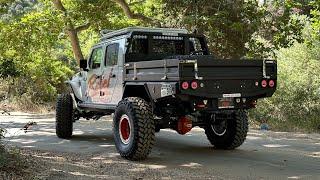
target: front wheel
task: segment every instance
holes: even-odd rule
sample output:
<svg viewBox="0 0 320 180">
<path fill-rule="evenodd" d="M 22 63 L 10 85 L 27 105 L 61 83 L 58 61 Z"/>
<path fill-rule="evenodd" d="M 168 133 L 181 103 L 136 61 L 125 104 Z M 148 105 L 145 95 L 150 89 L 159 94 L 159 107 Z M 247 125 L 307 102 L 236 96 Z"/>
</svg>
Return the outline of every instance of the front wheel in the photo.
<svg viewBox="0 0 320 180">
<path fill-rule="evenodd" d="M 113 130 L 116 148 L 120 155 L 125 158 L 131 160 L 141 160 L 146 158 L 151 151 L 152 147 L 154 143 L 155 135 L 155 124 L 153 118 L 152 111 L 150 105 L 144 99 L 137 97 L 129 97 L 119 102 L 114 115 L 113 122 Z"/>
<path fill-rule="evenodd" d="M 71 138 L 73 130 L 73 120 L 74 115 L 73 104 L 72 96 L 69 94 L 62 94 L 57 97 L 56 111 L 56 135 L 60 138 L 67 139 Z"/>
<path fill-rule="evenodd" d="M 205 130 L 205 135 L 206 133 L 208 139 L 213 146 L 218 149 L 234 149 L 242 145 L 246 138 L 248 130 L 248 118 L 246 112 L 242 110 L 238 110 L 232 114 L 232 118 L 221 121 L 215 122 L 215 119 L 206 125 Z"/>
</svg>

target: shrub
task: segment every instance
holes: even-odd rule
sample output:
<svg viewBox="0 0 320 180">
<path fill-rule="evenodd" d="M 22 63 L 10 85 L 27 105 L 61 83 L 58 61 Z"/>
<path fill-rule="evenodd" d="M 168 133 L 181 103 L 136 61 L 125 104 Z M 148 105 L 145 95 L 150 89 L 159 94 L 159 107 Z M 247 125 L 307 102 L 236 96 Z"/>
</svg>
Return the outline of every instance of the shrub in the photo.
<svg viewBox="0 0 320 180">
<path fill-rule="evenodd" d="M 320 120 L 319 116 L 320 112 L 320 62 L 315 52 L 320 52 L 320 47 L 319 45 L 311 47 L 305 44 L 295 43 L 292 47 L 288 48 L 280 49 L 276 54 L 278 66 L 278 81 L 277 90 L 272 98 L 265 99 L 259 102 L 257 109 L 250 111 L 250 117 L 260 122 L 265 120 L 275 129 L 290 131 L 304 130 L 307 131 L 315 131 L 319 130 Z"/>
</svg>

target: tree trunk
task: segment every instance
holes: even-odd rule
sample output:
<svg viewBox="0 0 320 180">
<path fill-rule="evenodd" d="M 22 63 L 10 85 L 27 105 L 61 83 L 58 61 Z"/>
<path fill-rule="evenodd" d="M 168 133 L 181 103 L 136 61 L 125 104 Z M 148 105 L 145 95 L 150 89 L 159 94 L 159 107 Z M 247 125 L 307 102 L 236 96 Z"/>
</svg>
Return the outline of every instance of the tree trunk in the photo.
<svg viewBox="0 0 320 180">
<path fill-rule="evenodd" d="M 74 28 L 72 29 L 67 30 L 67 33 L 70 39 L 73 52 L 74 56 L 77 61 L 78 64 L 80 64 L 80 60 L 83 59 L 84 59 L 83 54 L 81 49 L 79 40 L 77 31 Z"/>
<path fill-rule="evenodd" d="M 52 0 L 53 3 L 56 9 L 60 10 L 64 15 L 66 20 L 66 25 L 67 23 L 65 30 L 68 35 L 71 42 L 72 49 L 74 56 L 74 57 L 77 61 L 78 64 L 80 64 L 80 59 L 84 59 L 79 40 L 78 35 L 79 32 L 86 29 L 90 26 L 90 23 L 88 23 L 78 27 L 75 27 L 72 21 L 68 15 L 67 11 L 60 0 Z M 132 12 L 128 4 L 125 0 L 112 0 L 116 3 L 121 7 L 125 14 L 129 19 L 138 19 L 140 20 L 156 26 L 161 27 L 161 25 L 159 21 L 153 19 L 148 17 L 141 14 Z"/>
<path fill-rule="evenodd" d="M 80 64 L 80 60 L 83 59 L 84 59 L 83 54 L 81 49 L 79 40 L 78 36 L 78 32 L 79 32 L 74 26 L 67 14 L 67 11 L 60 0 L 52 0 L 53 3 L 56 8 L 57 9 L 63 12 L 65 15 L 67 25 L 66 30 L 65 30 L 68 35 L 71 42 L 71 44 L 74 56 L 74 57 L 79 65 Z"/>
</svg>

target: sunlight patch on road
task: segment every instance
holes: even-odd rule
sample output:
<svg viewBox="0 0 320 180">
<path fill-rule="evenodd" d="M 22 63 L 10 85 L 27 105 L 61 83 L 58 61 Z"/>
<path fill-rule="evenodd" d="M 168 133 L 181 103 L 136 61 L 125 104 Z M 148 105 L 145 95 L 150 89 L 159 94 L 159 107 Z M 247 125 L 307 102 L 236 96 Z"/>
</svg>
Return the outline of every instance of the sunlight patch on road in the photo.
<svg viewBox="0 0 320 180">
<path fill-rule="evenodd" d="M 118 157 L 120 155 L 117 153 L 109 153 L 108 152 L 107 157 Z"/>
<path fill-rule="evenodd" d="M 246 139 L 253 140 L 263 139 L 261 137 L 249 136 L 247 136 Z"/>
<path fill-rule="evenodd" d="M 17 136 L 23 134 L 24 132 L 20 129 L 22 128 L 7 128 L 5 134 L 4 135 L 6 138 L 11 137 Z"/>
<path fill-rule="evenodd" d="M 53 159 L 59 161 L 65 161 L 67 160 L 63 157 L 59 156 L 60 157 L 50 156 L 36 155 L 32 155 L 32 156 L 44 159 Z"/>
<path fill-rule="evenodd" d="M 101 161 L 106 164 L 118 163 L 118 162 L 111 160 L 103 160 L 105 161 Z"/>
<path fill-rule="evenodd" d="M 255 136 L 263 136 L 265 135 L 261 132 L 249 132 L 246 134 L 250 135 Z"/>
<path fill-rule="evenodd" d="M 92 157 L 91 160 L 105 160 L 105 157 L 97 156 L 96 157 Z"/>
<path fill-rule="evenodd" d="M 24 144 L 30 144 L 35 143 L 38 141 L 32 140 L 21 138 L 17 139 L 13 139 L 8 141 Z"/>
<path fill-rule="evenodd" d="M 320 158 L 320 152 L 313 152 L 308 155 L 308 156 L 318 158 Z"/>
<path fill-rule="evenodd" d="M 24 148 L 35 148 L 35 146 L 32 146 L 29 145 L 25 146 L 21 146 Z"/>
<path fill-rule="evenodd" d="M 191 162 L 189 163 L 180 165 L 184 167 L 197 168 L 201 167 L 202 165 L 198 163 Z"/>
<path fill-rule="evenodd" d="M 116 145 L 106 144 L 101 144 L 103 145 L 99 145 L 99 147 L 114 147 Z"/>
<path fill-rule="evenodd" d="M 264 147 L 275 148 L 287 147 L 291 146 L 289 145 L 275 144 L 267 144 L 263 145 Z"/>
<path fill-rule="evenodd" d="M 80 130 L 75 130 L 73 131 L 74 135 L 80 135 L 84 134 L 84 132 Z"/>
<path fill-rule="evenodd" d="M 161 165 L 148 164 L 144 166 L 148 167 L 146 168 L 155 169 L 162 169 L 167 167 L 163 165 Z"/>
<path fill-rule="evenodd" d="M 128 170 L 132 172 L 137 172 L 144 171 L 147 169 L 145 168 L 133 168 L 131 169 Z"/>
<path fill-rule="evenodd" d="M 288 177 L 288 179 L 300 179 L 302 177 L 296 176 L 292 176 Z"/>
<path fill-rule="evenodd" d="M 66 174 L 70 174 L 75 176 L 79 176 L 92 178 L 98 179 L 97 178 L 101 179 L 102 178 L 106 178 L 110 179 L 113 178 L 108 175 L 104 175 L 92 174 L 87 174 L 75 171 L 75 172 L 60 170 L 56 169 L 52 169 L 52 171 L 65 173 Z"/>
</svg>

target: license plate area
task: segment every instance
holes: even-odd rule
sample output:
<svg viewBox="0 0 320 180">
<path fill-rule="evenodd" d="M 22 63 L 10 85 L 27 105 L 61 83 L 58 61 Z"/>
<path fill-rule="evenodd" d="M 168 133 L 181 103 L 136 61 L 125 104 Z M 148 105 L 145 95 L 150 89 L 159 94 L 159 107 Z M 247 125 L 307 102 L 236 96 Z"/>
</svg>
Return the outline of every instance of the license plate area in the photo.
<svg viewBox="0 0 320 180">
<path fill-rule="evenodd" d="M 234 108 L 234 98 L 229 97 L 226 97 L 222 98 L 218 98 L 218 108 L 221 109 L 230 109 Z"/>
<path fill-rule="evenodd" d="M 172 85 L 170 84 L 162 84 L 161 89 L 161 97 L 164 97 L 169 96 L 174 94 L 174 89 Z"/>
</svg>

